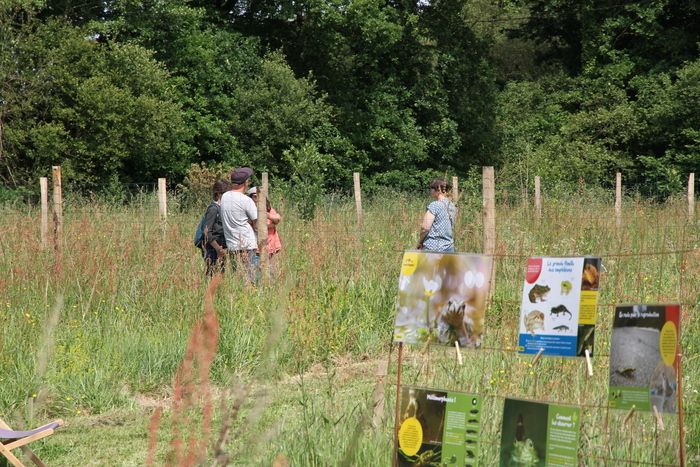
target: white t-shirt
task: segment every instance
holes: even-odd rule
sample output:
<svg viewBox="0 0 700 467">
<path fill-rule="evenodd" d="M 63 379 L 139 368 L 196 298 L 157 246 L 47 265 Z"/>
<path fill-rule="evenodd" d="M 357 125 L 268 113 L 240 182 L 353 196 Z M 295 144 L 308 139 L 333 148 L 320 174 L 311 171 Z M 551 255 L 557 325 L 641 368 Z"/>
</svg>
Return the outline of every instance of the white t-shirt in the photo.
<svg viewBox="0 0 700 467">
<path fill-rule="evenodd" d="M 232 250 L 250 250 L 258 248 L 255 233 L 249 221 L 257 220 L 257 209 L 253 200 L 243 193 L 232 191 L 228 191 L 222 195 L 220 203 L 221 217 L 227 249 Z"/>
</svg>

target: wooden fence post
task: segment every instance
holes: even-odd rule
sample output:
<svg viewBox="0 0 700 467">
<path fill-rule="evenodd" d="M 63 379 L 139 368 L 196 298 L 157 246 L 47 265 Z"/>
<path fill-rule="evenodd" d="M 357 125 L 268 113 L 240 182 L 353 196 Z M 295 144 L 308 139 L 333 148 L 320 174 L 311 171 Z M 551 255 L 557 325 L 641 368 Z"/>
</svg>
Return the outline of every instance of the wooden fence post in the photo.
<svg viewBox="0 0 700 467">
<path fill-rule="evenodd" d="M 380 428 L 384 413 L 385 403 L 385 386 L 388 373 L 389 357 L 383 359 L 378 362 L 377 369 L 375 374 L 377 379 L 373 393 L 373 404 L 374 408 L 373 410 L 372 425 L 376 431 Z"/>
<path fill-rule="evenodd" d="M 620 172 L 617 172 L 616 175 L 615 203 L 615 214 L 617 228 L 621 226 L 621 218 L 622 196 L 622 177 Z"/>
<path fill-rule="evenodd" d="M 158 178 L 158 190 L 159 212 L 161 221 L 167 221 L 167 197 L 166 182 L 166 178 Z"/>
<path fill-rule="evenodd" d="M 260 254 L 260 269 L 263 273 L 264 277 L 269 277 L 269 258 L 267 244 L 268 246 L 267 211 L 268 183 L 268 173 L 263 171 L 261 179 L 261 185 L 257 189 L 257 201 L 258 217 L 257 224 L 258 246 Z"/>
<path fill-rule="evenodd" d="M 361 195 L 360 174 L 359 172 L 353 172 L 354 188 L 354 193 L 356 208 L 357 221 L 360 225 L 363 221 L 362 202 Z"/>
<path fill-rule="evenodd" d="M 63 247 L 63 214 L 62 193 L 61 166 L 52 166 L 53 196 L 53 208 L 54 230 L 54 248 L 58 256 L 62 255 Z"/>
<path fill-rule="evenodd" d="M 41 236 L 41 247 L 44 251 L 48 246 L 48 177 L 40 177 L 41 206 L 41 226 L 40 230 Z"/>
<path fill-rule="evenodd" d="M 453 203 L 457 203 L 459 198 L 458 181 L 458 177 L 453 175 L 452 180 L 452 198 Z"/>
<path fill-rule="evenodd" d="M 695 204 L 694 179 L 695 174 L 690 172 L 688 182 L 688 214 L 689 221 L 693 222 L 694 218 Z"/>
<path fill-rule="evenodd" d="M 483 244 L 484 254 L 491 255 L 495 254 L 496 240 L 495 198 L 495 185 L 494 168 L 490 166 L 482 168 L 482 186 L 483 208 L 483 217 L 484 231 Z M 492 263 L 492 268 L 490 280 L 489 295 L 489 302 L 493 293 L 493 286 L 496 267 L 495 258 Z"/>
<path fill-rule="evenodd" d="M 541 183 L 540 176 L 535 176 L 534 183 L 535 181 L 535 204 L 536 218 L 539 219 L 542 217 L 542 213 L 541 190 Z"/>
</svg>

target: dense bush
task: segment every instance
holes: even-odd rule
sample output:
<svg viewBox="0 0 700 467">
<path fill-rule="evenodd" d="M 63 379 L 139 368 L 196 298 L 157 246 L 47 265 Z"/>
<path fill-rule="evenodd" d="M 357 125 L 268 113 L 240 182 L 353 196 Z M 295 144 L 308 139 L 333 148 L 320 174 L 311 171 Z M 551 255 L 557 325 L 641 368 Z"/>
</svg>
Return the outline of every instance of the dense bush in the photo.
<svg viewBox="0 0 700 467">
<path fill-rule="evenodd" d="M 397 4 L 382 0 L 271 2 L 238 4 L 233 2 L 112 0 L 105 2 L 81 2 L 14 0 L 0 4 L 0 183 L 13 190 L 22 186 L 36 192 L 36 179 L 55 164 L 62 164 L 67 187 L 84 192 L 105 192 L 116 200 L 123 199 L 119 184 L 152 181 L 161 176 L 182 184 L 192 163 L 213 166 L 251 165 L 281 181 L 299 180 L 299 159 L 322 160 L 308 169 L 317 173 L 319 189 L 350 191 L 353 171 L 362 171 L 367 189 L 388 185 L 394 189 L 415 190 L 436 174 L 467 176 L 483 165 L 496 165 L 502 182 L 526 189 L 539 174 L 549 189 L 571 189 L 580 182 L 600 186 L 611 184 L 616 170 L 622 170 L 626 183 L 649 197 L 663 198 L 682 190 L 688 172 L 700 170 L 700 63 L 698 53 L 700 11 L 690 3 L 671 0 L 640 4 L 633 2 L 603 7 L 564 0 L 484 1 L 446 0 Z"/>
</svg>

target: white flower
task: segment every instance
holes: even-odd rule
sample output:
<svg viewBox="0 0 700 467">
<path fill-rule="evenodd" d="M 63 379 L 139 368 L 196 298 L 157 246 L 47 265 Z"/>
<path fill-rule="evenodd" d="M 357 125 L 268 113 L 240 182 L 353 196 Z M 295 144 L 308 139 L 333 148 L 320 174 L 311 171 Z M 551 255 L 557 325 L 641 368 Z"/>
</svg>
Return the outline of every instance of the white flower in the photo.
<svg viewBox="0 0 700 467">
<path fill-rule="evenodd" d="M 428 280 L 425 278 L 423 278 L 424 291 L 426 296 L 430 297 L 440 288 L 441 284 L 441 279 L 437 278 L 433 280 Z"/>
<path fill-rule="evenodd" d="M 408 276 L 402 276 L 404 275 L 400 276 L 399 285 L 399 289 L 400 291 L 404 291 L 410 282 L 410 277 Z"/>
<path fill-rule="evenodd" d="M 469 288 L 472 288 L 474 285 L 474 279 L 475 281 L 474 273 L 470 270 L 465 273 L 464 277 L 464 281 L 465 285 Z"/>
</svg>

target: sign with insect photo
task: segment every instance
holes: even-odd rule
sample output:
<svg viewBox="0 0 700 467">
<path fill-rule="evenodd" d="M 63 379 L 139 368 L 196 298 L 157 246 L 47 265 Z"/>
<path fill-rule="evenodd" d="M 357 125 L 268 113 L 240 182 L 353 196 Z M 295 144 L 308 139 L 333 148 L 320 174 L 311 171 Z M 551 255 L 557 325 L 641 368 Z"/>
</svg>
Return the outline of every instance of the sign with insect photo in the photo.
<svg viewBox="0 0 700 467">
<path fill-rule="evenodd" d="M 628 409 L 634 405 L 639 410 L 651 411 L 654 406 L 658 412 L 677 413 L 679 359 L 678 358 L 680 337 L 680 305 L 638 305 L 618 305 L 615 310 L 611 346 L 610 363 L 609 404 L 611 408 Z"/>
<path fill-rule="evenodd" d="M 408 251 L 404 253 L 399 281 L 399 289 L 393 341 L 411 344 L 423 344 L 429 342 L 452 346 L 457 341 L 461 347 L 474 348 L 480 347 L 484 330 L 486 302 L 488 298 L 493 258 L 483 255 L 452 253 L 435 253 L 420 251 Z"/>
<path fill-rule="evenodd" d="M 414 467 L 431 465 L 469 467 L 477 467 L 479 449 L 482 397 L 464 393 L 410 387 L 404 386 L 401 391 L 400 414 L 398 422 L 398 450 L 396 454 L 399 466 L 409 466 Z"/>
<path fill-rule="evenodd" d="M 499 466 L 503 467 L 520 466 L 578 466 L 578 445 L 580 426 L 580 409 L 576 407 L 564 406 L 507 398 L 505 398 L 501 435 L 500 456 Z"/>
<path fill-rule="evenodd" d="M 523 289 L 519 325 L 519 352 L 525 354 L 536 354 L 543 350 L 543 355 L 556 356 L 584 356 L 586 348 L 593 356 L 593 347 L 601 262 L 601 258 L 591 257 L 562 258 L 558 257 L 539 257 L 528 259 Z"/>
</svg>

